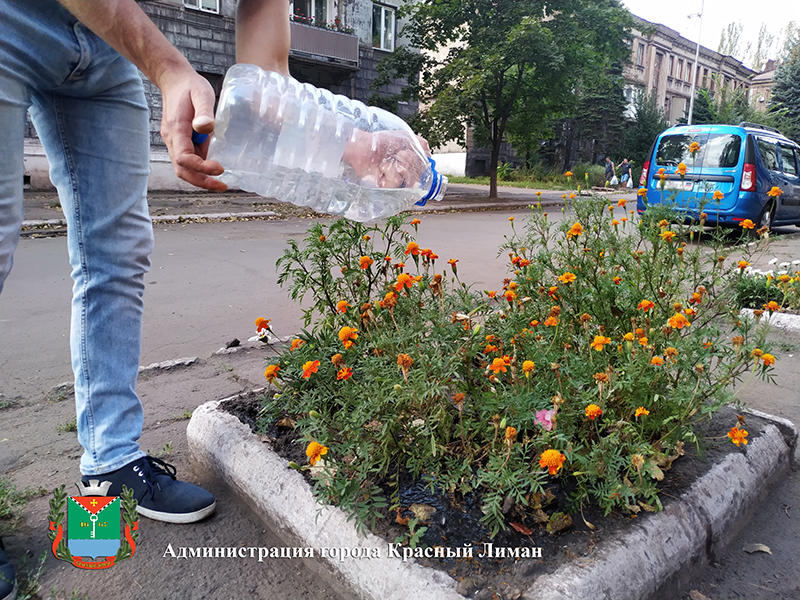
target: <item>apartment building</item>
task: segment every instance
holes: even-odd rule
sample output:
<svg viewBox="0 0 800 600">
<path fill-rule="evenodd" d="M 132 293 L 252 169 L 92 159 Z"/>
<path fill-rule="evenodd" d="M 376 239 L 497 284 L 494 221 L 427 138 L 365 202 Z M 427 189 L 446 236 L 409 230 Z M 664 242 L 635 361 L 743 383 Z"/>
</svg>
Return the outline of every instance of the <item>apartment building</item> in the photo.
<svg viewBox="0 0 800 600">
<path fill-rule="evenodd" d="M 399 32 L 403 24 L 396 13 L 406 0 L 295 0 L 290 3 L 291 48 L 289 60 L 290 72 L 294 78 L 367 103 L 371 92 L 370 85 L 377 75 L 377 63 L 400 43 Z M 235 22 L 236 0 L 141 0 L 139 4 L 174 46 L 182 52 L 197 71 L 209 80 L 218 95 L 227 69 L 235 63 Z M 175 177 L 160 133 L 161 97 L 159 90 L 143 76 L 150 112 L 151 168 L 150 189 L 194 189 Z M 26 182 L 31 187 L 39 189 L 51 187 L 46 159 L 33 129 L 29 126 L 25 152 Z M 402 116 L 413 114 L 417 108 L 414 103 L 400 105 L 399 110 Z M 403 82 L 394 82 L 381 91 L 391 94 L 398 93 Z"/>
</svg>

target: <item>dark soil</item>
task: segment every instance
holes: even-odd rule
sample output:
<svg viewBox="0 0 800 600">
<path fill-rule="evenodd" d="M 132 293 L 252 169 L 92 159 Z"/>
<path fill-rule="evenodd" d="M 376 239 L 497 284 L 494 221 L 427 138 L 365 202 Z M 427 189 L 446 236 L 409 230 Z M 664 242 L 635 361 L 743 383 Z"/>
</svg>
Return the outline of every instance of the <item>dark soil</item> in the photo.
<svg viewBox="0 0 800 600">
<path fill-rule="evenodd" d="M 507 522 L 514 522 L 532 531 L 531 535 L 524 535 L 510 526 L 493 538 L 480 521 L 481 515 L 479 494 L 458 498 L 431 491 L 424 481 L 414 480 L 406 474 L 400 478 L 400 512 L 388 514 L 372 531 L 390 543 L 408 534 L 408 527 L 397 523 L 396 517 L 402 518 L 415 516 L 407 508 L 413 504 L 433 506 L 436 510 L 423 525 L 428 527 L 421 539 L 421 545 L 429 547 L 441 546 L 453 549 L 473 546 L 473 557 L 460 559 L 424 559 L 421 564 L 446 571 L 459 582 L 459 591 L 467 595 L 479 590 L 496 590 L 506 596 L 516 587 L 521 590 L 532 578 L 555 570 L 570 559 L 591 560 L 594 548 L 606 538 L 626 529 L 633 522 L 651 517 L 645 510 L 636 515 L 613 512 L 606 517 L 598 506 L 588 506 L 572 515 L 572 526 L 556 534 L 548 534 L 544 524 L 537 524 L 521 507 L 512 506 L 506 515 Z M 664 507 L 677 500 L 695 481 L 729 453 L 746 451 L 730 443 L 726 433 L 737 423 L 736 410 L 725 407 L 711 421 L 695 428 L 702 441 L 699 448 L 688 445 L 684 447 L 685 455 L 674 462 L 660 486 L 660 499 Z M 307 462 L 300 436 L 292 430 L 271 425 L 263 437 L 282 458 L 301 464 Z M 255 431 L 260 405 L 255 393 L 222 404 L 222 409 L 236 416 Z M 556 499 L 543 508 L 549 514 L 568 511 L 569 497 L 575 486 L 573 478 L 563 477 L 551 480 L 550 490 Z M 478 557 L 487 542 L 497 548 L 541 548 L 542 559 L 526 559 Z M 757 417 L 747 415 L 746 426 L 751 441 L 761 433 L 769 422 Z M 309 484 L 314 485 L 311 477 L 306 473 Z M 586 522 L 596 526 L 593 531 Z"/>
</svg>

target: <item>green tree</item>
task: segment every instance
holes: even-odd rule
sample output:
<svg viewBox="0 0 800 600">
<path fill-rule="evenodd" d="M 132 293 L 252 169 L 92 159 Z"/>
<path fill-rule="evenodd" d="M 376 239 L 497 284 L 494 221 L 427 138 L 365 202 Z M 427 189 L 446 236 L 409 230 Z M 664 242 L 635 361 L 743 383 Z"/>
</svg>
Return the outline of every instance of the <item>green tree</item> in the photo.
<svg viewBox="0 0 800 600">
<path fill-rule="evenodd" d="M 619 151 L 626 123 L 625 116 L 626 102 L 624 94 L 624 79 L 622 75 L 622 67 L 619 63 L 609 68 L 607 72 L 599 75 L 589 75 L 583 81 L 577 93 L 579 99 L 576 113 L 579 117 L 577 122 L 579 134 L 583 140 L 591 140 L 591 145 L 588 149 L 589 155 L 581 158 L 594 164 L 600 156 Z"/>
<path fill-rule="evenodd" d="M 750 54 L 751 44 L 743 45 L 742 35 L 744 27 L 742 23 L 729 23 L 721 33 L 720 40 L 717 51 L 721 54 L 730 56 L 741 59 Z"/>
<path fill-rule="evenodd" d="M 692 124 L 713 124 L 719 122 L 719 118 L 714 101 L 707 89 L 699 89 L 696 93 L 692 114 Z"/>
<path fill-rule="evenodd" d="M 630 163 L 639 168 L 647 158 L 652 146 L 658 135 L 668 127 L 664 112 L 656 95 L 646 93 L 641 89 L 636 92 L 634 99 L 634 119 L 627 125 L 623 138 L 622 156 L 628 158 Z"/>
<path fill-rule="evenodd" d="M 519 151 L 533 149 L 554 119 L 564 115 L 576 102 L 574 91 L 581 80 L 590 74 L 604 73 L 609 65 L 624 60 L 630 53 L 625 41 L 632 25 L 630 13 L 616 0 L 564 0 L 557 3 L 535 0 L 500 2 L 493 0 L 427 0 L 409 6 L 406 10 L 409 20 L 403 31 L 411 46 L 421 49 L 418 53 L 402 46 L 381 62 L 376 88 L 394 78 L 403 78 L 411 83 L 398 99 L 418 99 L 424 104 L 414 125 L 434 146 L 450 139 L 464 142 L 464 132 L 470 127 L 476 144 L 491 148 L 490 197 L 496 196 L 498 160 L 502 141 L 507 138 Z"/>
<path fill-rule="evenodd" d="M 800 44 L 796 44 L 790 55 L 789 60 L 779 67 L 775 75 L 775 81 L 772 93 L 772 99 L 771 112 L 778 114 L 778 125 L 784 135 L 796 141 L 800 140 Z"/>
</svg>

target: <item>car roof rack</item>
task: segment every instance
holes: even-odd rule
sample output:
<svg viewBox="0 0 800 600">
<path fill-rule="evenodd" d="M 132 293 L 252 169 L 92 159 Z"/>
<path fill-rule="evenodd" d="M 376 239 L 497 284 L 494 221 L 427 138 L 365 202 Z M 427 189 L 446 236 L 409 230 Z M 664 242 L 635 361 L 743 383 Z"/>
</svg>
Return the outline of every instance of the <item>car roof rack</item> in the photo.
<svg viewBox="0 0 800 600">
<path fill-rule="evenodd" d="M 754 128 L 765 130 L 776 133 L 782 135 L 778 129 L 760 124 L 756 123 L 748 122 L 744 121 L 739 123 L 739 127 Z"/>
</svg>

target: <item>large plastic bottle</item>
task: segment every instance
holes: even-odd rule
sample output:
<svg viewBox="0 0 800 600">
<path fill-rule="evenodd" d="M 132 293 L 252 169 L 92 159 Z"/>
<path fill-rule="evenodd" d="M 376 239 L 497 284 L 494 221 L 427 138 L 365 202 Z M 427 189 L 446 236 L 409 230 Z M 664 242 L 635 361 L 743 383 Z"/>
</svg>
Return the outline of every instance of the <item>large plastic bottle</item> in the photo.
<svg viewBox="0 0 800 600">
<path fill-rule="evenodd" d="M 448 179 L 436 173 L 434 161 L 427 157 L 416 135 L 402 119 L 390 113 L 273 72 L 267 72 L 254 65 L 236 64 L 226 74 L 217 110 L 215 130 L 209 146 L 208 158 L 219 162 L 226 170 L 219 178 L 230 186 L 312 209 L 362 222 L 393 215 L 432 199 L 441 200 Z"/>
</svg>

